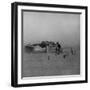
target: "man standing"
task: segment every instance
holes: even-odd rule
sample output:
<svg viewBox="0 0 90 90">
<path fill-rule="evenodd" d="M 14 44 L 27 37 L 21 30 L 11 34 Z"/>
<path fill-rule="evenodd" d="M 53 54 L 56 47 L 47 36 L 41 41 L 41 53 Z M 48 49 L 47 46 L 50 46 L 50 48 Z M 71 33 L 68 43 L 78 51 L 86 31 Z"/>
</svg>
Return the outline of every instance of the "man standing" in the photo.
<svg viewBox="0 0 90 90">
<path fill-rule="evenodd" d="M 60 54 L 61 46 L 58 41 L 56 44 L 56 54 Z"/>
</svg>

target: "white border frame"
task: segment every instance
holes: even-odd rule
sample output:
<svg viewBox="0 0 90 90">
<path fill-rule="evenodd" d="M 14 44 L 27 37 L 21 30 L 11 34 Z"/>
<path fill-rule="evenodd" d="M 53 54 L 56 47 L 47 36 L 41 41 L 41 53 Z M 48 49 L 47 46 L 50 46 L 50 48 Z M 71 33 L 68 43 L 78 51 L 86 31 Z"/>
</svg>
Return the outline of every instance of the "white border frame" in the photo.
<svg viewBox="0 0 90 90">
<path fill-rule="evenodd" d="M 72 81 L 76 81 L 85 80 L 85 10 L 83 9 L 79 9 L 63 8 L 59 8 L 45 7 L 29 6 L 25 6 L 22 5 L 18 6 L 18 82 L 16 83 L 21 84 L 25 84 L 44 83 L 53 82 L 57 82 Z M 41 10 L 45 11 L 43 10 L 48 11 L 55 11 L 70 12 L 81 13 L 80 20 L 80 46 L 81 44 L 80 49 L 80 72 L 81 70 L 80 75 L 74 75 L 58 76 L 45 76 L 35 77 L 31 77 L 23 78 L 22 80 L 21 75 L 21 11 L 22 9 L 27 10 L 39 10 L 43 11 Z"/>
</svg>

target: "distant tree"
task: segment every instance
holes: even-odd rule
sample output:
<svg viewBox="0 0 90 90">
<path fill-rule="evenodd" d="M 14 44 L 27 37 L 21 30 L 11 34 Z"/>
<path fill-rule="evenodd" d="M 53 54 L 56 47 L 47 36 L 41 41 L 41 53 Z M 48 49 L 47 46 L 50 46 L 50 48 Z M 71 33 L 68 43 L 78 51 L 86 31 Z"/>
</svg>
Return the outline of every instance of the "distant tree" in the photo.
<svg viewBox="0 0 90 90">
<path fill-rule="evenodd" d="M 41 47 L 43 48 L 47 46 L 47 43 L 44 41 L 43 40 L 40 44 L 40 48 Z"/>
</svg>

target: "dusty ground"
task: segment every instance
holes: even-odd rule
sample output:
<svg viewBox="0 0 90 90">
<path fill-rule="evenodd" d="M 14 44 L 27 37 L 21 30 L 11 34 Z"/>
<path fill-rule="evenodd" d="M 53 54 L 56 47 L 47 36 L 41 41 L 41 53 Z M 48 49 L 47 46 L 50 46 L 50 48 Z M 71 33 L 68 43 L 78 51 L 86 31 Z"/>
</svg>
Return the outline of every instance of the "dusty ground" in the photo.
<svg viewBox="0 0 90 90">
<path fill-rule="evenodd" d="M 77 50 L 75 55 L 73 55 L 69 54 L 66 58 L 63 58 L 63 54 L 58 55 L 52 54 L 48 53 L 50 54 L 44 53 L 38 53 L 32 54 L 34 53 L 28 53 L 24 52 L 23 55 L 23 62 L 22 66 L 23 64 L 22 68 L 23 66 L 22 71 L 22 76 L 25 77 L 40 76 L 49 76 L 53 75 L 51 76 L 56 75 L 73 75 L 80 74 L 80 54 L 79 50 Z"/>
</svg>

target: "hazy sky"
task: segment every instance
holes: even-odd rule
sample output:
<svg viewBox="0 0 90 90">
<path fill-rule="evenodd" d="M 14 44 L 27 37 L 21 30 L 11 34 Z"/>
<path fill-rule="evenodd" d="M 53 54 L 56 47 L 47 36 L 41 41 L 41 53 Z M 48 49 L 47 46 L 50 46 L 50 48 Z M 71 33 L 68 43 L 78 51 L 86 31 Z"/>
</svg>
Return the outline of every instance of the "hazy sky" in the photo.
<svg viewBox="0 0 90 90">
<path fill-rule="evenodd" d="M 76 14 L 64 13 L 54 13 L 38 12 L 25 12 L 27 11 L 23 12 L 23 29 L 24 43 L 38 43 L 40 41 L 46 41 L 44 40 L 53 41 L 64 41 L 62 42 L 66 45 L 72 46 L 79 45 L 80 41 L 80 14 Z"/>
</svg>

